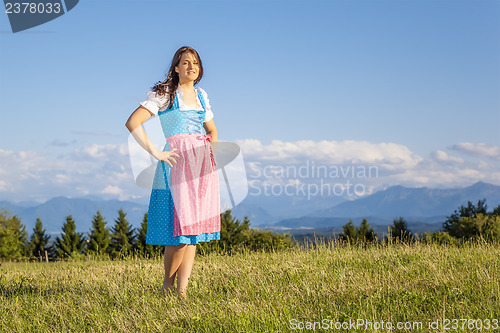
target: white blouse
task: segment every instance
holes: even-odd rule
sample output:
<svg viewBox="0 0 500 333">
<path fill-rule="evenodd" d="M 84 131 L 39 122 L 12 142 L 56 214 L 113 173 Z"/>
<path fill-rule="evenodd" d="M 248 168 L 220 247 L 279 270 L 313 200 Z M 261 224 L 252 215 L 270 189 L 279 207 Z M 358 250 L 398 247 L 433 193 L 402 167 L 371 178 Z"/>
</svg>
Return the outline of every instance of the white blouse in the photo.
<svg viewBox="0 0 500 333">
<path fill-rule="evenodd" d="M 150 111 L 155 115 L 157 115 L 159 111 L 165 111 L 168 105 L 168 95 L 158 96 L 152 91 L 147 92 L 147 99 L 139 104 L 146 108 Z M 184 102 L 184 97 L 182 89 L 180 85 L 178 85 L 176 92 L 177 97 L 179 105 L 179 110 L 183 111 L 194 110 L 203 110 L 203 108 L 197 94 L 196 95 L 196 101 L 198 105 L 186 105 Z M 203 89 L 198 87 L 199 88 L 194 88 L 201 92 L 205 102 L 206 110 L 205 118 L 204 122 L 211 120 L 214 116 L 209 101 L 207 94 Z"/>
</svg>

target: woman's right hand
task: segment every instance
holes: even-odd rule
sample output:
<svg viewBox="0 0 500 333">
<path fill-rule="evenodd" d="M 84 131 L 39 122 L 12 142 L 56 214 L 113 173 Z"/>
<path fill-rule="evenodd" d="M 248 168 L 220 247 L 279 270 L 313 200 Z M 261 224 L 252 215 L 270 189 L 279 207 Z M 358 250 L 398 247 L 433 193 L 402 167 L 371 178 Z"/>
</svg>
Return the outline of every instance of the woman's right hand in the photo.
<svg viewBox="0 0 500 333">
<path fill-rule="evenodd" d="M 175 157 L 182 158 L 176 151 L 179 150 L 176 148 L 174 148 L 168 151 L 160 151 L 155 153 L 154 157 L 158 160 L 167 162 L 170 166 L 171 167 L 173 167 L 172 163 L 169 161 L 171 160 L 175 162 L 176 164 L 178 163 L 175 159 Z"/>
</svg>

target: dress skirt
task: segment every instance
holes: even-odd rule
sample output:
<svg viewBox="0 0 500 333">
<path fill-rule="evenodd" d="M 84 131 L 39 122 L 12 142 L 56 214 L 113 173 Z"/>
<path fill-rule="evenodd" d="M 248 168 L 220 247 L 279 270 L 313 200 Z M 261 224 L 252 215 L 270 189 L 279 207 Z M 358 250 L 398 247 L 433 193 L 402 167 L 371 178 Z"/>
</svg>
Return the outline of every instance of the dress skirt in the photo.
<svg viewBox="0 0 500 333">
<path fill-rule="evenodd" d="M 201 242 L 207 242 L 220 239 L 220 203 L 218 175 L 210 141 L 211 135 L 183 133 L 168 137 L 164 150 L 171 150 L 175 148 L 181 157 L 174 157 L 177 163 L 171 161 L 172 167 L 164 161 L 158 161 L 155 173 L 148 211 L 146 244 L 163 245 L 194 244 Z"/>
</svg>

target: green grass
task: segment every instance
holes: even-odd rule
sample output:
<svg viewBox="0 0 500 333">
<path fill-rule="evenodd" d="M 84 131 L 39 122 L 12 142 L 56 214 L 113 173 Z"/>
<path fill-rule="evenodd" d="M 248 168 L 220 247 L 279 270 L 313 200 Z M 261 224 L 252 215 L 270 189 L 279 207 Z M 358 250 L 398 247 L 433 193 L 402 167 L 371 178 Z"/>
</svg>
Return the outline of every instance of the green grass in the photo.
<svg viewBox="0 0 500 333">
<path fill-rule="evenodd" d="M 427 327 L 428 320 L 469 318 L 478 319 L 500 319 L 500 248 L 499 244 L 469 243 L 459 246 L 446 246 L 418 243 L 410 245 L 401 244 L 357 246 L 328 243 L 268 253 L 247 252 L 231 255 L 210 254 L 196 257 L 188 290 L 188 300 L 181 300 L 174 296 L 160 297 L 163 273 L 163 258 L 111 261 L 92 261 L 41 263 L 25 263 L 3 262 L 0 268 L 0 332 L 64 332 L 68 331 L 97 332 L 282 332 L 291 331 L 291 320 L 298 322 L 313 322 L 325 319 L 337 322 L 361 319 L 374 322 L 395 322 L 421 321 L 424 329 L 407 331 L 430 331 Z M 360 328 L 351 331 L 369 332 L 375 330 Z"/>
</svg>

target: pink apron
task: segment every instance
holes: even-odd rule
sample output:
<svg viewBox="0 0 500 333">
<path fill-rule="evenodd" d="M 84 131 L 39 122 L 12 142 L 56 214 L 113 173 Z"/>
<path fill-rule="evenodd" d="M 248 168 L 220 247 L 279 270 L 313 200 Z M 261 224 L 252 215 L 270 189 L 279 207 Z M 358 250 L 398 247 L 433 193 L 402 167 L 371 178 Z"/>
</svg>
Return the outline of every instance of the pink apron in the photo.
<svg viewBox="0 0 500 333">
<path fill-rule="evenodd" d="M 218 175 L 210 141 L 212 135 L 183 133 L 165 138 L 169 144 L 170 150 L 176 148 L 181 158 L 174 157 L 177 163 L 172 162 L 173 167 L 171 168 L 172 182 L 171 190 L 174 203 L 174 221 L 173 236 L 188 235 L 195 235 L 220 231 L 220 214 L 219 210 L 220 204 Z"/>
</svg>

